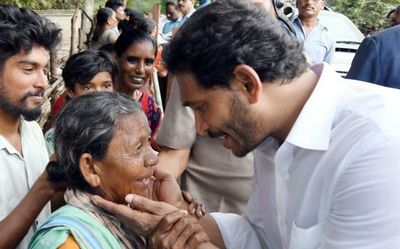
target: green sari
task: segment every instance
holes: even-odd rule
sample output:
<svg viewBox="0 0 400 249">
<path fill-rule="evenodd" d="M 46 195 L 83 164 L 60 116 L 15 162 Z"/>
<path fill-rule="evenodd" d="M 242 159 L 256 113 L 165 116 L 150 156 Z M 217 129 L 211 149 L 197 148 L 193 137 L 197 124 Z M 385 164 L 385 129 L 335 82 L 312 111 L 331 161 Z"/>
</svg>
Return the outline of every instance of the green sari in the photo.
<svg viewBox="0 0 400 249">
<path fill-rule="evenodd" d="M 55 249 L 62 245 L 71 234 L 82 249 L 105 249 L 109 248 L 118 249 L 122 248 L 118 240 L 99 220 L 82 210 L 71 205 L 67 205 L 55 211 L 49 218 L 40 228 L 30 242 L 29 249 Z"/>
</svg>

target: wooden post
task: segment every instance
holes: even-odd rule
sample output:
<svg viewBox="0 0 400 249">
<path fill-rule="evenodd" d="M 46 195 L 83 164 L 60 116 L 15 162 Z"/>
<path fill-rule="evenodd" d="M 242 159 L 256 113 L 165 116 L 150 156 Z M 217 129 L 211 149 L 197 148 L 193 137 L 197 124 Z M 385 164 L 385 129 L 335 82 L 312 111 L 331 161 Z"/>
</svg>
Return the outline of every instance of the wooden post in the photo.
<svg viewBox="0 0 400 249">
<path fill-rule="evenodd" d="M 50 52 L 50 80 L 51 84 L 56 80 L 57 76 L 57 51 L 56 49 L 52 49 Z"/>
<path fill-rule="evenodd" d="M 155 38 L 156 40 L 156 42 L 158 42 L 158 38 L 159 28 L 160 12 L 160 4 L 154 4 L 153 6 L 152 17 L 156 24 L 156 34 L 157 34 Z"/>
<path fill-rule="evenodd" d="M 163 112 L 163 108 L 161 94 L 157 73 L 153 73 L 153 84 L 155 95 L 155 97 L 157 104 L 161 109 Z M 156 40 L 156 44 L 158 44 L 157 40 L 158 36 L 159 23 L 160 13 L 160 4 L 154 4 L 153 6 L 152 17 L 156 24 L 156 31 L 154 39 Z"/>
<path fill-rule="evenodd" d="M 80 8 L 80 3 L 79 0 L 76 4 L 75 10 L 73 15 L 71 19 L 71 41 L 70 52 L 69 54 L 71 55 L 76 53 L 78 48 L 76 41 L 76 38 L 79 37 L 79 29 L 77 25 L 77 19 L 81 12 L 79 6 Z"/>
<path fill-rule="evenodd" d="M 88 37 L 88 36 L 91 32 L 93 24 L 94 1 L 95 0 L 86 0 L 82 12 L 82 18 L 80 34 L 79 41 L 79 50 L 84 50 L 86 47 L 85 43 L 86 44 Z"/>
</svg>

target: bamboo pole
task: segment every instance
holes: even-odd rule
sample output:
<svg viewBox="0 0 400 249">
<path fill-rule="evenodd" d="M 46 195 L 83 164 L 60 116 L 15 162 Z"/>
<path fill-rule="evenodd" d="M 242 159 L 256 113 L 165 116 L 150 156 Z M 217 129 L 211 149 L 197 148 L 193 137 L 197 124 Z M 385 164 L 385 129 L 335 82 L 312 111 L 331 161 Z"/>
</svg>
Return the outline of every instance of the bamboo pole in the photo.
<svg viewBox="0 0 400 249">
<path fill-rule="evenodd" d="M 76 37 L 79 36 L 79 29 L 77 26 L 77 19 L 81 12 L 79 6 L 80 8 L 80 3 L 79 0 L 76 4 L 76 6 L 73 15 L 71 19 L 71 41 L 70 52 L 69 54 L 71 55 L 76 53 L 78 48 L 76 42 Z"/>
<path fill-rule="evenodd" d="M 162 113 L 164 109 L 163 108 L 161 94 L 158 78 L 157 72 L 155 71 L 154 70 L 153 77 L 153 84 L 155 95 L 156 102 L 162 111 Z M 156 44 L 158 44 L 157 40 L 158 36 L 158 31 L 160 12 L 160 4 L 154 4 L 153 6 L 152 17 L 156 24 L 156 34 L 154 38 L 156 40 Z"/>
</svg>

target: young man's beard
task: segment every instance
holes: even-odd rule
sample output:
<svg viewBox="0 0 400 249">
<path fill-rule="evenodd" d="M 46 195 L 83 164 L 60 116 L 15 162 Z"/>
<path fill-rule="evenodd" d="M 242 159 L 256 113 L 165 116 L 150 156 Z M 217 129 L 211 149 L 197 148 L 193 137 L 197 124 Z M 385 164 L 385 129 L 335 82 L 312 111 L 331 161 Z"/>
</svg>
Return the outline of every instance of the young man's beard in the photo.
<svg viewBox="0 0 400 249">
<path fill-rule="evenodd" d="M 0 91 L 0 109 L 1 109 L 8 114 L 13 117 L 17 118 L 22 115 L 26 121 L 31 121 L 35 120 L 40 117 L 42 111 L 41 104 L 36 107 L 32 109 L 28 109 L 22 104 L 30 94 L 27 94 L 22 100 L 20 105 L 13 103 L 9 100 L 7 96 L 1 88 Z"/>
</svg>

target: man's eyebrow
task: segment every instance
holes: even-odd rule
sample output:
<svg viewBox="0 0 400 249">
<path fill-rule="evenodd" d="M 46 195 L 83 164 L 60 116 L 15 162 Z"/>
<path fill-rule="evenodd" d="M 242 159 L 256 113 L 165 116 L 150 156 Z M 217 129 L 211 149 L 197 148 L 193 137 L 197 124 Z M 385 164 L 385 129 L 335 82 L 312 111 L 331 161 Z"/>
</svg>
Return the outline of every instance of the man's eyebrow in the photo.
<svg viewBox="0 0 400 249">
<path fill-rule="evenodd" d="M 26 64 L 31 65 L 36 67 L 40 65 L 38 62 L 29 60 L 22 60 L 17 62 L 19 63 L 17 64 Z M 49 65 L 47 64 L 44 66 L 46 67 Z"/>
<path fill-rule="evenodd" d="M 19 64 L 25 64 L 36 65 L 34 66 L 38 65 L 38 63 L 33 61 L 26 60 L 22 60 L 17 63 Z"/>
</svg>

